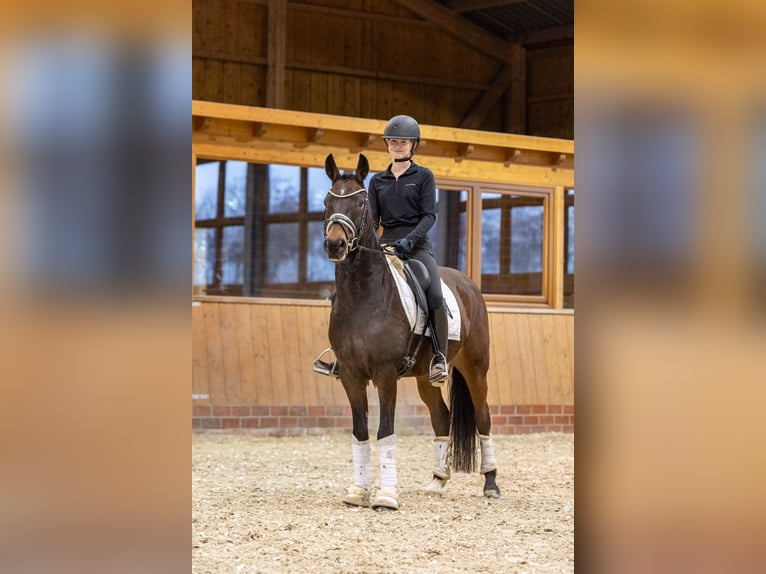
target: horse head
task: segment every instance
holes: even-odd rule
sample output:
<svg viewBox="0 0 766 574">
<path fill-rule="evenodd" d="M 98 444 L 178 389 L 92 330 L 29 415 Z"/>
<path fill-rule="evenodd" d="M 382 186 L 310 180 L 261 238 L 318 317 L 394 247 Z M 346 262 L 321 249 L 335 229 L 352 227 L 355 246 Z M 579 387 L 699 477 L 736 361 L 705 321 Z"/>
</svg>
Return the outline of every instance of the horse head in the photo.
<svg viewBox="0 0 766 574">
<path fill-rule="evenodd" d="M 370 225 L 368 200 L 364 180 L 369 171 L 369 165 L 366 157 L 360 153 L 356 169 L 352 172 L 340 173 L 332 154 L 326 157 L 325 170 L 332 183 L 324 202 L 325 206 L 324 231 L 324 248 L 329 260 L 336 262 L 343 261 L 349 254 L 357 249 L 360 238 Z"/>
</svg>

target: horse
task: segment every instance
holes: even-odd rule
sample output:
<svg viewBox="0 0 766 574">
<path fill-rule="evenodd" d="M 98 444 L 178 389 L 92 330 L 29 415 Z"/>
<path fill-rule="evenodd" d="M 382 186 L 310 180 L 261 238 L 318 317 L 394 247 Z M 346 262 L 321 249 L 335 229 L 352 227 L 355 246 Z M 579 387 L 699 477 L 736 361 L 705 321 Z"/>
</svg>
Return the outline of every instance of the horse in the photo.
<svg viewBox="0 0 766 574">
<path fill-rule="evenodd" d="M 429 383 L 430 344 L 417 345 L 425 335 L 413 333 L 386 258 L 396 256 L 382 248 L 371 216 L 364 180 L 369 172 L 368 159 L 360 153 L 355 171 L 341 174 L 331 153 L 325 160 L 325 171 L 332 183 L 324 201 L 324 252 L 335 265 L 335 294 L 332 301 L 328 332 L 329 340 L 339 364 L 339 377 L 350 404 L 352 415 L 352 451 L 354 470 L 354 483 L 342 498 L 345 505 L 371 507 L 376 510 L 399 510 L 396 469 L 396 438 L 394 424 L 398 380 L 403 376 L 415 376 L 420 399 L 427 405 L 435 437 L 433 477 L 425 489 L 428 494 L 440 495 L 451 475 L 451 464 L 457 472 L 475 472 L 477 432 L 481 448 L 480 472 L 484 477 L 483 495 L 489 498 L 500 498 L 493 442 L 490 435 L 491 419 L 487 402 L 487 373 L 489 366 L 489 324 L 486 306 L 480 290 L 469 277 L 454 268 L 438 267 L 444 284 L 454 293 L 461 317 L 460 339 L 449 343 L 447 360 L 450 369 L 448 410 L 440 388 Z M 372 473 L 368 421 L 367 385 L 371 382 L 377 389 L 380 410 L 377 436 L 380 464 L 379 488 L 375 498 L 371 497 Z M 413 342 L 416 349 L 406 371 L 402 372 L 403 357 L 412 351 Z"/>
</svg>

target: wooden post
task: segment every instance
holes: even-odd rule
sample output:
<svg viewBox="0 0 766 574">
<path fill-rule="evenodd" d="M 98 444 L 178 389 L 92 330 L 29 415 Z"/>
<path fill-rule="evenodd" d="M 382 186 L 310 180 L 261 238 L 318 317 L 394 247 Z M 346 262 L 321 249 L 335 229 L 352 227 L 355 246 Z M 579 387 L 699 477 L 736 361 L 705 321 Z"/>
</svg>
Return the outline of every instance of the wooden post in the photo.
<svg viewBox="0 0 766 574">
<path fill-rule="evenodd" d="M 268 7 L 268 22 L 267 43 L 268 55 L 266 108 L 284 108 L 284 95 L 286 52 L 286 14 L 287 4 L 286 0 L 269 0 Z"/>
<path fill-rule="evenodd" d="M 526 130 L 526 50 L 521 44 L 514 44 L 510 46 L 513 74 L 509 90 L 507 91 L 506 102 L 506 110 L 505 131 L 509 133 L 525 134 Z"/>
</svg>

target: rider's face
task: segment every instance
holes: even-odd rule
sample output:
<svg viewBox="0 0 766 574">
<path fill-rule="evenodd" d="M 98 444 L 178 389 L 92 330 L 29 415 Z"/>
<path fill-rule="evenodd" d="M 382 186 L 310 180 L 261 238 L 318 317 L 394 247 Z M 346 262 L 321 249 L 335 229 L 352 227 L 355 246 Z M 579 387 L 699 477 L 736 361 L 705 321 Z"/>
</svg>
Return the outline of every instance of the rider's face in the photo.
<svg viewBox="0 0 766 574">
<path fill-rule="evenodd" d="M 388 149 L 389 155 L 391 155 L 392 159 L 400 159 L 409 157 L 413 144 L 413 140 L 405 139 L 387 139 Z"/>
</svg>

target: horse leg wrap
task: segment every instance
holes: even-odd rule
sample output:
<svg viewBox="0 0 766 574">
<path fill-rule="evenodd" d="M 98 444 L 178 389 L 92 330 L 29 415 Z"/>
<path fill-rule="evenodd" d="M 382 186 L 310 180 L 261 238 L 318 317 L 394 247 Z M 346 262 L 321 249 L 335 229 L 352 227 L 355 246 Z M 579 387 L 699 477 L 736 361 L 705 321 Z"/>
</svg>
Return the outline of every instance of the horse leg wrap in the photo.
<svg viewBox="0 0 766 574">
<path fill-rule="evenodd" d="M 380 490 L 375 500 L 372 504 L 373 508 L 399 509 L 397 490 L 396 461 L 396 446 L 397 438 L 395 433 L 378 441 L 378 445 L 380 464 Z"/>
<path fill-rule="evenodd" d="M 352 437 L 352 453 L 354 469 L 354 484 L 348 488 L 346 495 L 343 498 L 343 502 L 352 506 L 361 506 L 366 507 L 370 505 L 370 494 L 369 490 L 371 485 L 370 446 L 369 440 L 359 442 L 356 437 Z"/>
<path fill-rule="evenodd" d="M 433 472 L 434 476 L 438 477 L 445 480 L 449 479 L 451 475 L 450 467 L 447 460 L 449 442 L 449 437 L 435 437 L 433 445 L 434 447 L 434 465 Z"/>
<path fill-rule="evenodd" d="M 371 485 L 371 467 L 370 463 L 371 455 L 371 449 L 369 440 L 359 442 L 356 437 L 352 437 L 352 451 L 354 470 L 354 485 L 364 489 L 369 489 Z"/>
<path fill-rule="evenodd" d="M 481 449 L 481 460 L 480 473 L 485 474 L 496 469 L 496 462 L 493 442 L 491 436 L 479 434 Z"/>
</svg>

